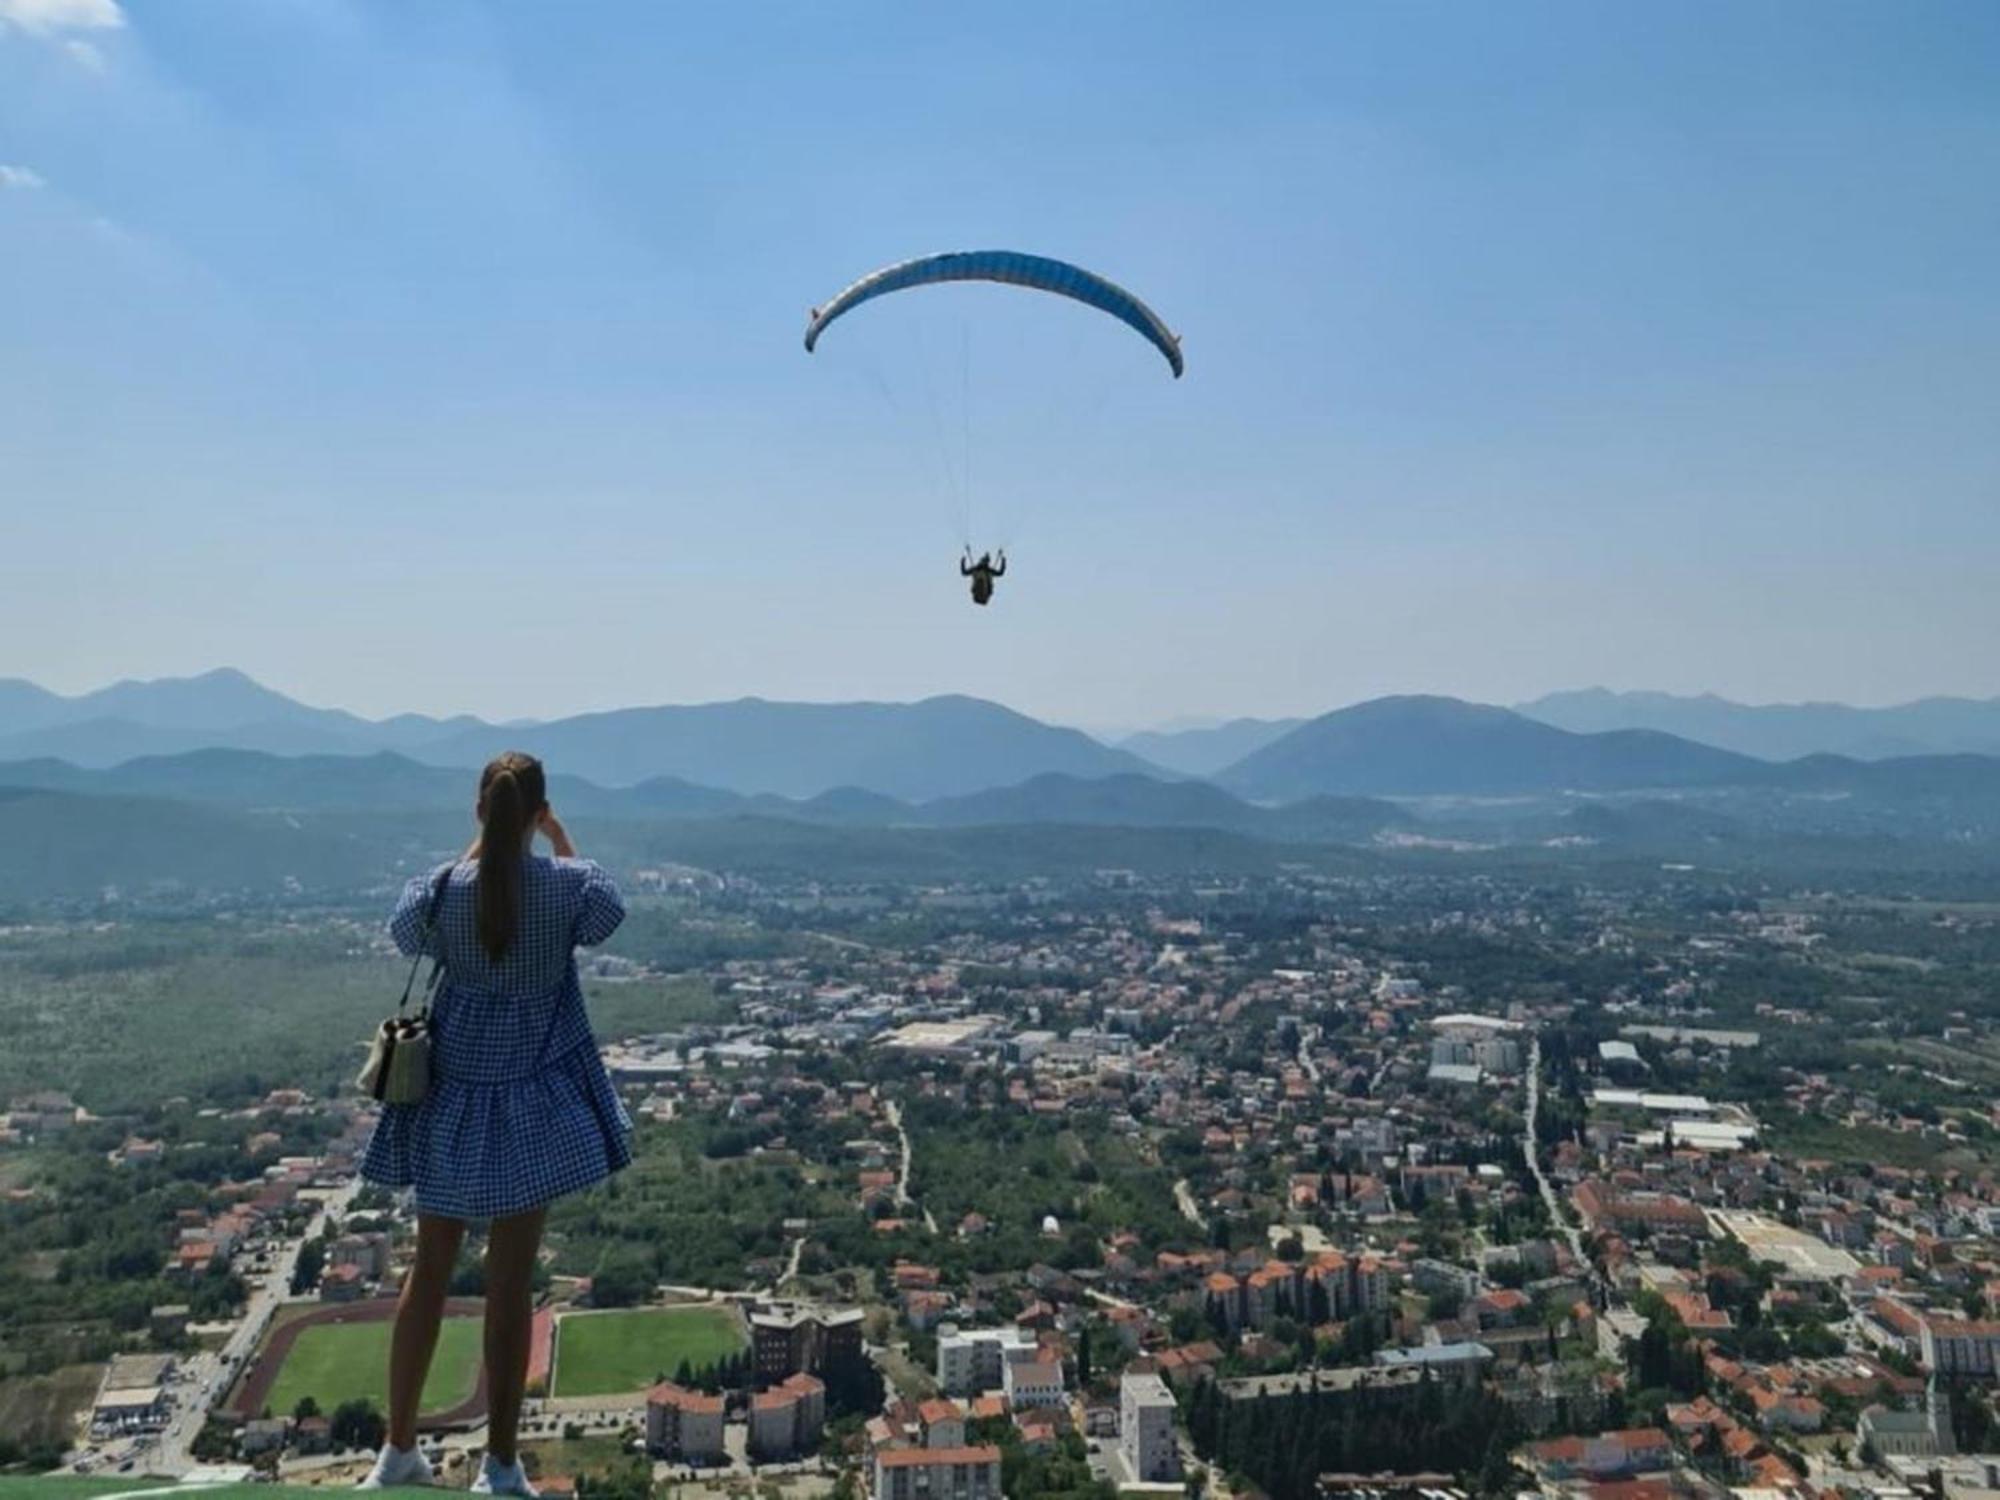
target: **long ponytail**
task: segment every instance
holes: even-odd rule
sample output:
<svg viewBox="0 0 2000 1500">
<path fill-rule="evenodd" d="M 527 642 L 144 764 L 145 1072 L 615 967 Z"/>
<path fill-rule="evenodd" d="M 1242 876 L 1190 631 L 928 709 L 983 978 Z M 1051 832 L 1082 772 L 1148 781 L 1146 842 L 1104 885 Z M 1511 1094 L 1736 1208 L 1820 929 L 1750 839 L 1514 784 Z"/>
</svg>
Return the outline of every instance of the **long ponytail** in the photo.
<svg viewBox="0 0 2000 1500">
<path fill-rule="evenodd" d="M 532 818 L 539 816 L 546 803 L 546 782 L 540 762 L 522 752 L 506 752 L 489 763 L 481 775 L 479 799 L 480 835 L 475 928 L 480 942 L 494 963 L 500 961 L 513 940 L 519 919 L 523 853 Z"/>
</svg>

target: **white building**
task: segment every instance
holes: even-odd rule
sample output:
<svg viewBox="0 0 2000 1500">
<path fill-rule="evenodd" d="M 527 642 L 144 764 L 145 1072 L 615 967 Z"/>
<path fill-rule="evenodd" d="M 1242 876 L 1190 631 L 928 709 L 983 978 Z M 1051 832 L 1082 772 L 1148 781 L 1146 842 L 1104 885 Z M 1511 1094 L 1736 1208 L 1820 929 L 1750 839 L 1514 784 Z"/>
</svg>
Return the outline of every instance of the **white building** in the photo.
<svg viewBox="0 0 2000 1500">
<path fill-rule="evenodd" d="M 873 1457 L 873 1493 L 877 1500 L 1001 1500 L 1001 1450 L 996 1446 L 972 1446 L 957 1448 L 878 1448 Z"/>
<path fill-rule="evenodd" d="M 937 1378 L 945 1394 L 968 1397 L 1004 1388 L 1004 1367 L 1017 1360 L 1034 1360 L 1039 1350 L 1034 1334 L 1014 1326 L 962 1331 L 950 1324 L 939 1327 Z"/>
<path fill-rule="evenodd" d="M 1954 1435 L 1949 1418 L 1942 1412 L 1933 1390 L 1922 1409 L 1913 1411 L 1894 1410 L 1878 1404 L 1867 1407 L 1858 1418 L 1856 1428 L 1859 1443 L 1879 1458 L 1901 1457 L 1928 1458 L 1951 1456 L 1955 1453 Z"/>
<path fill-rule="evenodd" d="M 1030 1064 L 1059 1039 L 1057 1032 L 1046 1030 L 1027 1030 L 1015 1034 L 1008 1045 L 1014 1056 L 1014 1060 L 1022 1064 Z"/>
<path fill-rule="evenodd" d="M 724 1398 L 690 1390 L 664 1381 L 648 1392 L 646 1430 L 647 1448 L 654 1456 L 691 1463 L 720 1463 L 726 1461 L 724 1445 Z"/>
<path fill-rule="evenodd" d="M 1017 1412 L 1039 1407 L 1053 1407 L 1062 1405 L 1065 1398 L 1062 1367 L 1059 1362 L 1036 1359 L 1008 1360 L 1003 1367 L 1003 1390 L 1011 1408 Z"/>
<path fill-rule="evenodd" d="M 820 1441 L 825 1419 L 825 1385 L 813 1375 L 800 1373 L 752 1397 L 748 1450 L 754 1457 L 764 1460 L 780 1459 L 812 1451 Z"/>
<path fill-rule="evenodd" d="M 2000 1372 L 2000 1321 L 1970 1321 L 1927 1317 L 1921 1327 L 1921 1361 L 1933 1374 L 1946 1377 L 1992 1377 Z"/>
<path fill-rule="evenodd" d="M 98 1398 L 92 1411 L 92 1432 L 98 1437 L 119 1436 L 158 1431 L 165 1427 L 168 1415 L 164 1391 L 158 1386 L 105 1390 Z"/>
<path fill-rule="evenodd" d="M 1427 1081 L 1460 1086 L 1476 1086 L 1483 1080 L 1482 1070 L 1475 1064 L 1468 1063 L 1464 1064 L 1433 1063 L 1427 1071 Z"/>
<path fill-rule="evenodd" d="M 1181 1478 L 1180 1450 L 1175 1427 L 1175 1401 L 1160 1376 L 1152 1373 L 1125 1374 L 1120 1379 L 1120 1450 L 1128 1478 L 1137 1483 L 1175 1482 Z"/>
</svg>

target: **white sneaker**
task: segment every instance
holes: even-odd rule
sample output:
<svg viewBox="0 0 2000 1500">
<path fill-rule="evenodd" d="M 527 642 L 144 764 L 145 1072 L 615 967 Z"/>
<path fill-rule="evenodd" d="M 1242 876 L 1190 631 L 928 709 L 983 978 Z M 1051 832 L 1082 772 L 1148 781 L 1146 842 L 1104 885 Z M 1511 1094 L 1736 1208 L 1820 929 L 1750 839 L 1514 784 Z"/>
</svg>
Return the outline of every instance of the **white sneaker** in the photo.
<svg viewBox="0 0 2000 1500">
<path fill-rule="evenodd" d="M 518 1458 L 510 1463 L 502 1463 L 489 1453 L 484 1457 L 478 1474 L 471 1486 L 471 1493 L 486 1495 L 504 1495 L 521 1497 L 525 1500 L 539 1500 L 539 1493 L 530 1482 Z"/>
<path fill-rule="evenodd" d="M 404 1450 L 385 1442 L 370 1473 L 357 1487 L 363 1490 L 377 1490 L 390 1487 L 431 1485 L 435 1477 L 429 1463 L 419 1448 Z"/>
</svg>

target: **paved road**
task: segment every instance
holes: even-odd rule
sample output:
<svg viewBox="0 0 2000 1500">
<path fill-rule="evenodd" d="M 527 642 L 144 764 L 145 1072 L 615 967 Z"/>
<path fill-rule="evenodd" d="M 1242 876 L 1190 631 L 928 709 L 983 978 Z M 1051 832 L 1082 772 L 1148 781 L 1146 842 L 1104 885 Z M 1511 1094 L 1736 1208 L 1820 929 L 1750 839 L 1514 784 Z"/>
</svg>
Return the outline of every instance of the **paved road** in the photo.
<svg viewBox="0 0 2000 1500">
<path fill-rule="evenodd" d="M 798 1276 L 803 1251 L 808 1237 L 800 1234 L 793 1242 L 785 1270 L 778 1279 L 776 1285 L 780 1287 L 786 1282 L 792 1280 Z"/>
<path fill-rule="evenodd" d="M 287 1243 L 271 1260 L 271 1269 L 261 1285 L 252 1291 L 243 1315 L 219 1354 L 203 1354 L 188 1362 L 190 1377 L 180 1388 L 174 1419 L 138 1468 L 143 1473 L 172 1476 L 182 1474 L 196 1464 L 190 1450 L 211 1409 L 223 1399 L 242 1364 L 255 1352 L 279 1307 L 289 1298 L 291 1279 L 306 1240 L 321 1235 L 329 1219 L 343 1219 L 362 1186 L 358 1178 L 333 1192 L 299 1237 Z"/>
<path fill-rule="evenodd" d="M 1173 1190 L 1176 1205 L 1183 1216 L 1193 1224 L 1205 1231 L 1208 1227 L 1207 1221 L 1201 1213 L 1193 1195 L 1187 1179 L 1183 1178 L 1175 1182 Z"/>
<path fill-rule="evenodd" d="M 1139 1305 L 1102 1289 L 1086 1287 L 1083 1292 L 1085 1296 L 1105 1306 L 1141 1310 Z"/>
<path fill-rule="evenodd" d="M 1367 1093 L 1371 1098 L 1377 1094 L 1386 1075 L 1395 1060 L 1393 1054 L 1384 1060 L 1371 1077 L 1368 1086 Z"/>
<path fill-rule="evenodd" d="M 1311 1058 L 1309 1048 L 1310 1042 L 1317 1039 L 1320 1030 L 1317 1026 L 1307 1027 L 1301 1026 L 1298 1030 L 1297 1061 L 1317 1089 L 1323 1083 L 1319 1068 Z"/>
<path fill-rule="evenodd" d="M 884 1099 L 883 1104 L 885 1117 L 896 1131 L 900 1145 L 900 1159 L 896 1189 L 896 1203 L 899 1208 L 906 1208 L 913 1202 L 908 1189 L 912 1160 L 912 1149 L 909 1137 L 903 1123 L 900 1107 L 894 1099 Z M 922 1214 L 927 1230 L 935 1236 L 938 1232 L 938 1227 L 929 1209 L 923 1207 Z"/>
<path fill-rule="evenodd" d="M 199 1352 L 181 1361 L 168 1389 L 171 1417 L 160 1433 L 99 1443 L 95 1455 L 79 1455 L 94 1473 L 128 1472 L 134 1476 L 179 1477 L 198 1465 L 190 1449 L 206 1423 L 209 1412 L 224 1399 L 246 1359 L 256 1350 L 277 1311 L 289 1297 L 291 1279 L 305 1241 L 322 1233 L 329 1217 L 344 1218 L 361 1186 L 358 1179 L 332 1192 L 300 1236 L 277 1249 L 261 1282 L 252 1289 L 240 1319 L 220 1350 Z M 119 1470 L 129 1459 L 131 1470 Z"/>
<path fill-rule="evenodd" d="M 1576 1226 L 1565 1210 L 1541 1166 L 1536 1132 L 1540 1094 L 1541 1043 L 1538 1034 L 1532 1038 L 1527 1078 L 1526 1123 L 1523 1141 L 1524 1152 L 1551 1220 L 1562 1232 L 1578 1264 L 1595 1280 L 1595 1273 Z"/>
</svg>

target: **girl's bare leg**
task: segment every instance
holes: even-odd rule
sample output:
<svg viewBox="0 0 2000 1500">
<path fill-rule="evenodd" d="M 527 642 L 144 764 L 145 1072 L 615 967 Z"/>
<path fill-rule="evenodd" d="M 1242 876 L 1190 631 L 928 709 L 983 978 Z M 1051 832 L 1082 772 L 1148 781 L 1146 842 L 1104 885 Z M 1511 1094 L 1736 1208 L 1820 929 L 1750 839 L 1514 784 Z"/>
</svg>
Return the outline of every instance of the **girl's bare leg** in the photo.
<svg viewBox="0 0 2000 1500">
<path fill-rule="evenodd" d="M 486 1307 L 484 1331 L 484 1351 L 488 1385 L 488 1452 L 498 1462 L 510 1464 L 516 1459 L 516 1442 L 531 1350 L 532 1322 L 532 1275 L 542 1239 L 546 1210 L 538 1209 L 491 1222 L 485 1264 Z"/>
<path fill-rule="evenodd" d="M 404 1451 L 414 1447 L 421 1395 L 435 1349 L 451 1277 L 466 1227 L 462 1221 L 419 1215 L 416 1257 L 402 1288 L 392 1337 L 389 1377 L 389 1442 Z"/>
</svg>

